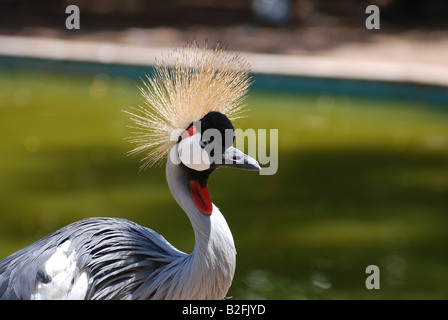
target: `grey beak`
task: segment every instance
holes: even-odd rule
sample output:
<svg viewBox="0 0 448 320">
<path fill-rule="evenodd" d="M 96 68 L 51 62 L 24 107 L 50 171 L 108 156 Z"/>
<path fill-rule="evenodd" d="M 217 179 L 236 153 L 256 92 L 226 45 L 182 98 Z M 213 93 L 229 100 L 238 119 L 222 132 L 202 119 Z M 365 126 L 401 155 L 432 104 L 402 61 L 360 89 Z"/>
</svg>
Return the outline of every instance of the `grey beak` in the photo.
<svg viewBox="0 0 448 320">
<path fill-rule="evenodd" d="M 227 148 L 222 155 L 222 160 L 220 164 L 215 164 L 216 168 L 223 167 L 227 167 L 248 170 L 260 171 L 261 169 L 257 161 L 253 158 L 245 154 L 241 151 L 231 146 L 231 147 Z"/>
</svg>

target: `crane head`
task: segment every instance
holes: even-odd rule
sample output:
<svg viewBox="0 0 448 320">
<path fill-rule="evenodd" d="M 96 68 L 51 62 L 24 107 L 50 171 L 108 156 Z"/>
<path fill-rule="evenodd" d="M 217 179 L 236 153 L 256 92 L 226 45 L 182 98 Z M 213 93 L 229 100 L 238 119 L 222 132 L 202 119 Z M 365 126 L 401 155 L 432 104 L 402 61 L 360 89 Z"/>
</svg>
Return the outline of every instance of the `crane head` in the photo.
<svg viewBox="0 0 448 320">
<path fill-rule="evenodd" d="M 196 42 L 185 47 L 168 53 L 167 58 L 156 65 L 153 73 L 140 89 L 144 99 L 144 105 L 140 105 L 127 113 L 131 116 L 133 132 L 128 141 L 136 145 L 130 154 L 144 153 L 142 169 L 155 164 L 161 164 L 177 143 L 184 158 L 191 155 L 188 151 L 187 145 L 197 145 L 205 151 L 194 153 L 204 159 L 203 163 L 197 163 L 191 164 L 190 168 L 201 171 L 222 166 L 232 166 L 244 169 L 256 168 L 256 166 L 248 166 L 241 154 L 232 149 L 228 150 L 233 143 L 234 132 L 231 121 L 241 117 L 245 107 L 244 100 L 250 84 L 250 66 L 240 55 L 226 51 L 218 44 L 215 48 L 199 47 Z M 223 157 L 227 157 L 227 161 L 222 161 Z M 217 132 L 222 133 L 219 138 Z M 214 141 L 209 140 L 213 136 Z M 222 152 L 218 151 L 219 146 Z"/>
<path fill-rule="evenodd" d="M 201 120 L 191 123 L 190 125 L 179 138 L 177 150 L 180 161 L 189 168 L 198 171 L 213 170 L 222 167 L 230 167 L 247 170 L 261 170 L 257 161 L 236 148 L 232 146 L 235 139 L 235 134 L 232 122 L 223 114 L 219 112 L 213 111 L 205 115 Z"/>
<path fill-rule="evenodd" d="M 213 206 L 207 186 L 207 181 L 210 174 L 216 169 L 223 167 L 227 167 L 248 170 L 260 170 L 261 168 L 256 160 L 233 146 L 235 135 L 234 128 L 231 121 L 224 114 L 214 111 L 205 115 L 201 120 L 193 122 L 179 137 L 177 144 L 171 151 L 170 156 L 170 161 L 184 168 L 183 172 L 188 182 L 189 193 L 198 210 L 206 215 L 210 215 L 213 211 Z"/>
</svg>

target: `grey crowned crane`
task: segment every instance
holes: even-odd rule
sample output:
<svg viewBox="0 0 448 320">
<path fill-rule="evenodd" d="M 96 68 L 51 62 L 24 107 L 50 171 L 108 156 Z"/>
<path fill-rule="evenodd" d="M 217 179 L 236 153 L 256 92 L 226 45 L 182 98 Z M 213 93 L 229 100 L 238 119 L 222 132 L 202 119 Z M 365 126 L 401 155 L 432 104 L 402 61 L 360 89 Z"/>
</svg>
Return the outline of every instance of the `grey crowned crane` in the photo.
<svg viewBox="0 0 448 320">
<path fill-rule="evenodd" d="M 129 111 L 135 131 L 129 141 L 137 145 L 131 154 L 144 153 L 143 168 L 166 160 L 166 176 L 169 188 L 179 205 L 189 217 L 195 234 L 195 246 L 190 254 L 179 251 L 155 231 L 127 220 L 114 218 L 89 218 L 69 225 L 14 253 L 0 261 L 0 299 L 221 299 L 225 297 L 233 279 L 236 262 L 236 252 L 231 232 L 222 213 L 212 202 L 207 186 L 208 178 L 213 171 L 221 167 L 230 167 L 251 170 L 260 170 L 257 161 L 232 146 L 234 141 L 234 128 L 231 121 L 241 116 L 244 97 L 250 84 L 248 64 L 239 56 L 225 51 L 218 46 L 213 49 L 201 48 L 194 44 L 172 51 L 168 60 L 157 64 L 154 74 L 141 89 L 145 104 Z"/>
</svg>

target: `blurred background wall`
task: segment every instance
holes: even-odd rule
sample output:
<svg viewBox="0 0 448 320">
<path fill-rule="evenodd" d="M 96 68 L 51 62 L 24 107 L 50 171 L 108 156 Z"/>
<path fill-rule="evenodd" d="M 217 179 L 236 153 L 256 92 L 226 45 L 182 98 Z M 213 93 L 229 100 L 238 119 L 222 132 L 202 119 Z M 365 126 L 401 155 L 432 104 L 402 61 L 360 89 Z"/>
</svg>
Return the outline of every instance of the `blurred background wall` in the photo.
<svg viewBox="0 0 448 320">
<path fill-rule="evenodd" d="M 0 25 L 5 30 L 16 30 L 22 27 L 54 27 L 58 28 L 65 19 L 64 10 L 70 4 L 78 5 L 81 9 L 83 14 L 83 29 L 111 29 L 135 27 L 174 26 L 183 27 L 191 25 L 224 26 L 222 25 L 251 23 L 259 25 L 288 26 L 287 27 L 321 25 L 325 20 L 329 24 L 358 25 L 359 20 L 364 20 L 364 12 L 367 5 L 374 4 L 381 7 L 382 22 L 395 28 L 412 27 L 446 27 L 447 22 L 448 6 L 446 2 L 438 0 L 421 1 L 417 0 L 341 0 L 337 1 L 313 0 L 230 0 L 226 1 L 212 0 L 169 0 L 165 1 L 145 0 L 130 0 L 126 1 L 112 0 L 67 0 L 63 1 L 53 0 L 34 1 L 18 0 L 1 0 Z"/>
</svg>

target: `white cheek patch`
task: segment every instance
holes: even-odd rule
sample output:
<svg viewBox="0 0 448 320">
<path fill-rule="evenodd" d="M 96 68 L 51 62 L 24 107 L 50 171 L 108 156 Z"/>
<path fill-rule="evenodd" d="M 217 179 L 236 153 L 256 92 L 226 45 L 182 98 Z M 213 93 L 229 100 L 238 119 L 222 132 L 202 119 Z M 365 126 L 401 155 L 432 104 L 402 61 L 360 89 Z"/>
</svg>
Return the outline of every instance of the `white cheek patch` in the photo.
<svg viewBox="0 0 448 320">
<path fill-rule="evenodd" d="M 209 169 L 211 162 L 207 151 L 202 148 L 200 144 L 201 140 L 201 134 L 196 134 L 184 138 L 179 142 L 178 149 L 179 158 L 185 166 L 197 171 L 203 171 Z"/>
</svg>

